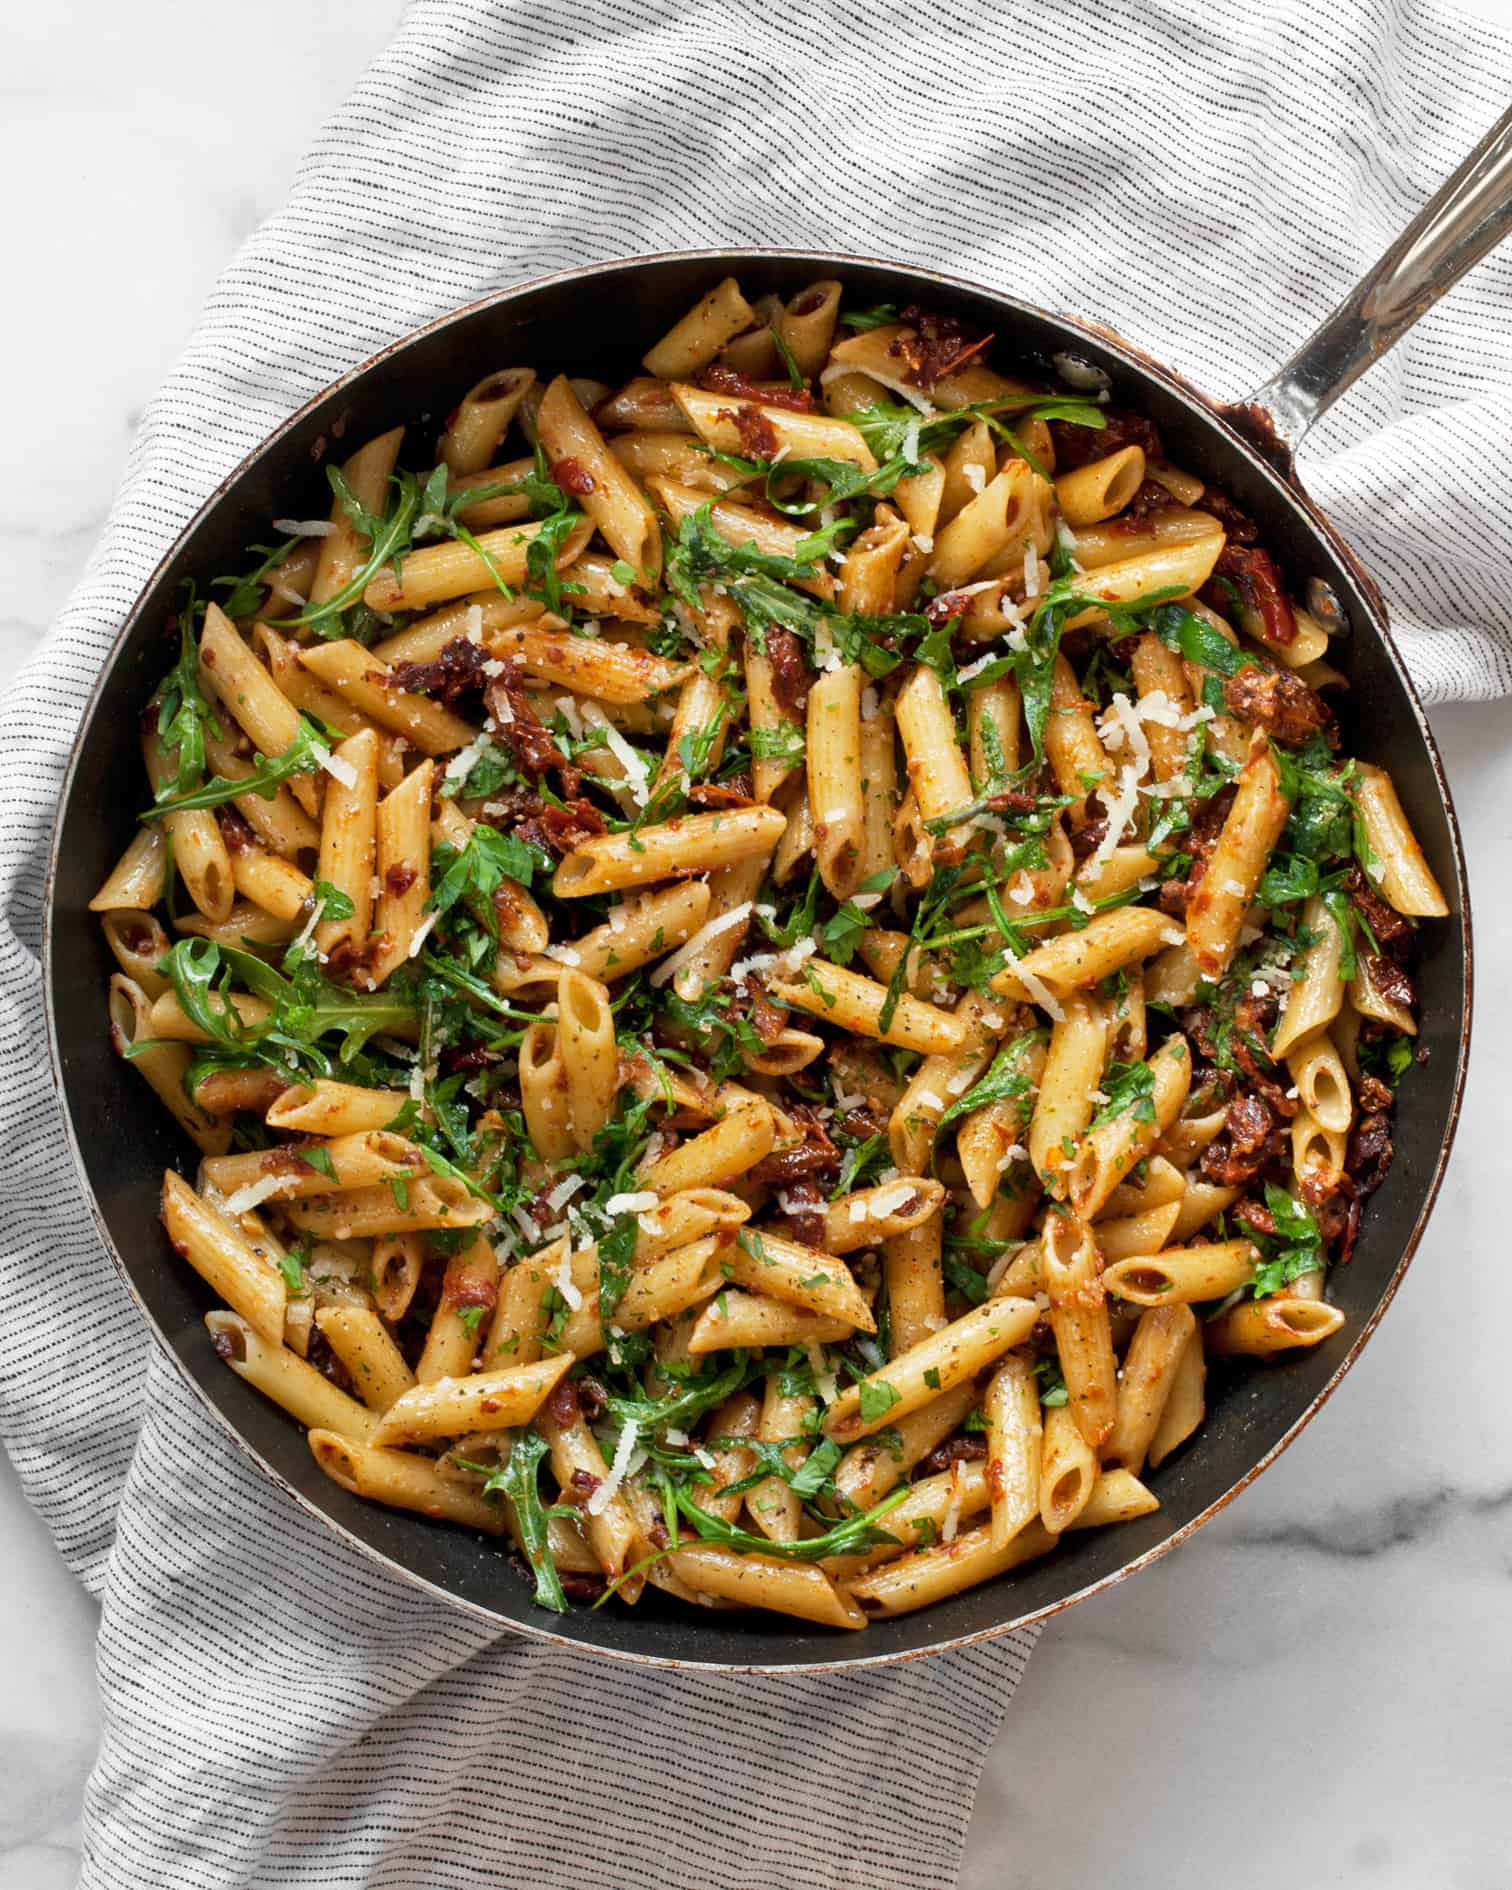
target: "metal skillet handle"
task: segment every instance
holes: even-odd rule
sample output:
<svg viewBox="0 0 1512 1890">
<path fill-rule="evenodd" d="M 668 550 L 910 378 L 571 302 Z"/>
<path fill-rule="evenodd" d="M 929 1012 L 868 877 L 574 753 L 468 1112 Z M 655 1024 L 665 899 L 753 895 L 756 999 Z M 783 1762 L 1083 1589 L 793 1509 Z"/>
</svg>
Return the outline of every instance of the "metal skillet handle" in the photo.
<svg viewBox="0 0 1512 1890">
<path fill-rule="evenodd" d="M 1512 112 L 1510 108 L 1365 276 L 1288 361 L 1250 400 L 1227 409 L 1227 417 L 1270 456 L 1288 466 L 1292 453 L 1313 422 L 1483 256 L 1512 231 Z"/>
</svg>

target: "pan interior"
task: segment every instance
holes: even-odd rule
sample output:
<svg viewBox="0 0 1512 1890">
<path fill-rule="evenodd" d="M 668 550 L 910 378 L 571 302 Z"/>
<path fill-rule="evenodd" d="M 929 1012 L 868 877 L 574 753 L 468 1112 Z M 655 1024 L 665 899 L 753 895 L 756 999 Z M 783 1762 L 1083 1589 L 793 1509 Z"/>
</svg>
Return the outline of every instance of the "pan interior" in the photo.
<svg viewBox="0 0 1512 1890">
<path fill-rule="evenodd" d="M 1314 513 L 1186 387 L 1110 339 L 981 289 L 890 265 L 832 256 L 755 252 L 666 257 L 615 264 L 525 286 L 445 318 L 353 373 L 294 417 L 225 484 L 169 554 L 125 626 L 96 691 L 65 787 L 54 845 L 46 966 L 55 1061 L 78 1160 L 104 1234 L 160 1340 L 205 1402 L 276 1480 L 357 1544 L 408 1576 L 505 1625 L 630 1659 L 740 1667 L 788 1667 L 896 1659 L 994 1633 L 1053 1611 L 1158 1554 L 1241 1488 L 1325 1398 L 1393 1292 L 1437 1187 L 1459 1097 L 1469 996 L 1469 940 L 1458 833 L 1427 729 L 1378 616 Z M 751 296 L 838 276 L 853 303 L 926 303 L 995 333 L 994 361 L 1049 373 L 1049 356 L 1067 348 L 1111 374 L 1114 400 L 1146 411 L 1162 429 L 1171 457 L 1224 489 L 1253 518 L 1297 591 L 1313 575 L 1334 586 L 1351 624 L 1333 657 L 1352 682 L 1343 728 L 1346 750 L 1386 765 L 1456 916 L 1424 928 L 1419 968 L 1426 1061 L 1401 1088 L 1393 1172 L 1367 1209 L 1356 1255 L 1329 1285 L 1348 1322 L 1335 1341 L 1283 1363 L 1210 1379 L 1210 1416 L 1195 1442 L 1148 1478 L 1163 1507 L 1134 1524 L 1073 1535 L 1053 1558 L 928 1609 L 845 1637 L 765 1615 L 699 1614 L 649 1591 L 636 1609 L 551 1617 L 532 1607 L 528 1582 L 495 1543 L 354 1499 L 316 1469 L 297 1426 L 214 1358 L 202 1321 L 213 1296 L 168 1247 L 157 1220 L 158 1179 L 165 1164 L 192 1171 L 192 1153 L 108 1046 L 103 991 L 113 965 L 86 904 L 130 837 L 138 799 L 121 784 L 140 780 L 139 714 L 168 661 L 162 630 L 181 579 L 238 569 L 273 515 L 323 515 L 330 498 L 316 455 L 335 440 L 358 441 L 403 420 L 427 443 L 461 392 L 494 368 L 519 363 L 613 380 L 637 372 L 639 356 L 697 297 L 732 272 Z"/>
</svg>

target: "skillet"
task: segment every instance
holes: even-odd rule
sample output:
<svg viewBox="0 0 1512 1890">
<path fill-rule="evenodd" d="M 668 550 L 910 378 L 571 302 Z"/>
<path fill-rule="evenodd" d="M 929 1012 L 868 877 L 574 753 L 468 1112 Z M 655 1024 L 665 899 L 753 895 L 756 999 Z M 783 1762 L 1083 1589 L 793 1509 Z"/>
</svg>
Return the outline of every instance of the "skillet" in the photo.
<svg viewBox="0 0 1512 1890">
<path fill-rule="evenodd" d="M 162 562 L 122 629 L 91 696 L 62 789 L 49 868 L 44 966 L 51 1051 L 74 1157 L 100 1233 L 161 1345 L 225 1430 L 292 1499 L 393 1572 L 499 1626 L 632 1662 L 738 1671 L 821 1669 L 890 1662 L 995 1636 L 1058 1612 L 1162 1556 L 1250 1484 L 1322 1406 L 1367 1341 L 1400 1283 L 1441 1183 L 1459 1109 L 1468 1049 L 1472 980 L 1470 916 L 1461 840 L 1437 749 L 1393 643 L 1381 593 L 1294 476 L 1292 454 L 1311 422 L 1512 226 L 1512 114 L 1510 110 L 1347 299 L 1252 399 L 1222 408 L 1108 330 L 936 273 L 844 255 L 782 250 L 712 250 L 595 264 L 510 288 L 441 318 L 356 368 L 290 418 L 210 498 Z M 1276 1364 L 1210 1381 L 1210 1414 L 1196 1442 L 1149 1476 L 1161 1510 L 1129 1525 L 1074 1535 L 1050 1559 L 921 1611 L 842 1636 L 774 1616 L 688 1611 L 648 1590 L 637 1609 L 548 1615 L 533 1607 L 530 1583 L 493 1541 L 364 1502 L 331 1483 L 314 1464 L 298 1426 L 215 1359 L 203 1323 L 210 1292 L 169 1247 L 158 1221 L 159 1174 L 166 1164 L 192 1172 L 194 1154 L 109 1046 L 103 994 L 112 965 L 87 903 L 132 833 L 140 712 L 165 665 L 162 632 L 182 578 L 239 567 L 245 546 L 272 514 L 323 512 L 329 498 L 318 460 L 330 441 L 364 439 L 400 421 L 437 420 L 455 395 L 502 363 L 527 361 L 544 374 L 591 367 L 605 379 L 634 372 L 642 351 L 727 273 L 752 297 L 838 276 L 852 304 L 921 302 L 996 335 L 994 357 L 1002 366 L 1041 365 L 1066 353 L 1108 376 L 1114 401 L 1150 415 L 1174 459 L 1225 491 L 1254 519 L 1297 593 L 1325 583 L 1347 627 L 1329 654 L 1350 679 L 1343 719 L 1346 750 L 1388 766 L 1452 914 L 1423 928 L 1418 972 L 1426 1063 L 1403 1085 L 1396 1118 L 1396 1165 L 1367 1208 L 1354 1258 L 1329 1283 L 1347 1322 L 1335 1340 Z"/>
</svg>

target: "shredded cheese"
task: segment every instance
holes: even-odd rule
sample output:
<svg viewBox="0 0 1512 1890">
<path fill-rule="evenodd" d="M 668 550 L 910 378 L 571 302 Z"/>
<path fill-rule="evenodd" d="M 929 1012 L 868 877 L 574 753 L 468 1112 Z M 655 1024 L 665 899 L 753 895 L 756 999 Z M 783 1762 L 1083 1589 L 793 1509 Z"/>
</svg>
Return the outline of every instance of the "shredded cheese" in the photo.
<svg viewBox="0 0 1512 1890">
<path fill-rule="evenodd" d="M 601 1515 L 616 1495 L 627 1473 L 638 1439 L 638 1423 L 633 1419 L 627 1419 L 622 1427 L 608 1474 L 589 1496 L 586 1507 L 588 1514 L 595 1516 Z"/>
<path fill-rule="evenodd" d="M 552 1284 L 572 1312 L 578 1311 L 583 1303 L 583 1295 L 572 1278 L 572 1254 L 564 1252 L 552 1280 Z"/>
<path fill-rule="evenodd" d="M 281 1194 L 288 1184 L 289 1178 L 270 1174 L 244 1185 L 225 1200 L 224 1211 L 232 1216 L 240 1215 L 250 1211 L 269 1199 Z"/>
<path fill-rule="evenodd" d="M 358 778 L 356 768 L 343 757 L 334 755 L 321 744 L 313 743 L 312 750 L 321 767 L 339 783 L 350 790 L 356 787 Z"/>
<path fill-rule="evenodd" d="M 1021 960 L 1005 945 L 1003 952 L 1006 967 L 1020 980 L 1036 1005 L 1047 1012 L 1054 1021 L 1063 1021 L 1064 1011 L 1057 998 L 1037 975 L 1027 970 Z"/>
<path fill-rule="evenodd" d="M 682 966 L 690 962 L 711 939 L 747 922 L 752 909 L 752 901 L 746 900 L 703 925 L 675 952 L 660 962 L 650 974 L 650 981 L 653 986 L 660 987 L 666 984 Z"/>
<path fill-rule="evenodd" d="M 334 536 L 339 528 L 332 521 L 323 519 L 298 520 L 284 519 L 273 519 L 272 524 L 274 530 L 287 537 L 322 539 Z"/>
<path fill-rule="evenodd" d="M 611 1196 L 605 1205 L 605 1212 L 611 1216 L 627 1213 L 641 1214 L 652 1211 L 659 1206 L 659 1195 L 651 1190 L 621 1193 Z"/>
</svg>

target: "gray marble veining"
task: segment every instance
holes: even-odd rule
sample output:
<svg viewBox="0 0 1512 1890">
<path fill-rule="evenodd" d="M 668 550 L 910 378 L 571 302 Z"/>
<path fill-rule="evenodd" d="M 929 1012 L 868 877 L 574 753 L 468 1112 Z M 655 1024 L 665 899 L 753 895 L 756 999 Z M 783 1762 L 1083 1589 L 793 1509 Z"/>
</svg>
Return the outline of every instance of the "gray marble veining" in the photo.
<svg viewBox="0 0 1512 1890">
<path fill-rule="evenodd" d="M 1270 1890 L 1278 1883 L 1362 1890 L 1505 1890 L 1512 1881 L 1512 1755 L 1505 1685 L 1512 1658 L 1512 1383 L 1504 1365 L 1512 1308 L 1505 1222 L 1505 1071 L 1512 1066 L 1512 886 L 1500 867 L 1512 842 L 1512 708 L 1494 704 L 1435 715 L 1464 820 L 1478 902 L 1481 974 L 1476 1054 L 1456 1158 L 1431 1231 L 1389 1318 L 1325 1414 L 1250 1491 L 1176 1556 L 1050 1626 L 987 1767 L 969 1848 L 965 1890 L 1168 1890 L 1173 1883 Z M 48 193 L 11 192 L 12 250 L 33 260 L 32 290 L 0 310 L 10 381 L 0 460 L 7 497 L 0 549 L 10 581 L 0 608 L 0 682 L 8 682 L 55 614 L 99 532 L 133 427 L 232 250 L 287 190 L 299 151 L 398 18 L 398 0 L 267 0 L 255 9 L 78 0 L 67 8 L 6 9 L 0 28 L 7 111 L 0 119 L 0 158 L 15 178 L 48 151 Z M 60 1890 L 76 1878 L 79 1801 L 97 1733 L 91 1604 L 72 1583 L 0 1459 L 0 1531 L 5 1571 L 0 1636 L 0 1890 Z M 1475 0 L 1475 11 L 1505 13 L 1512 0 Z"/>
</svg>

